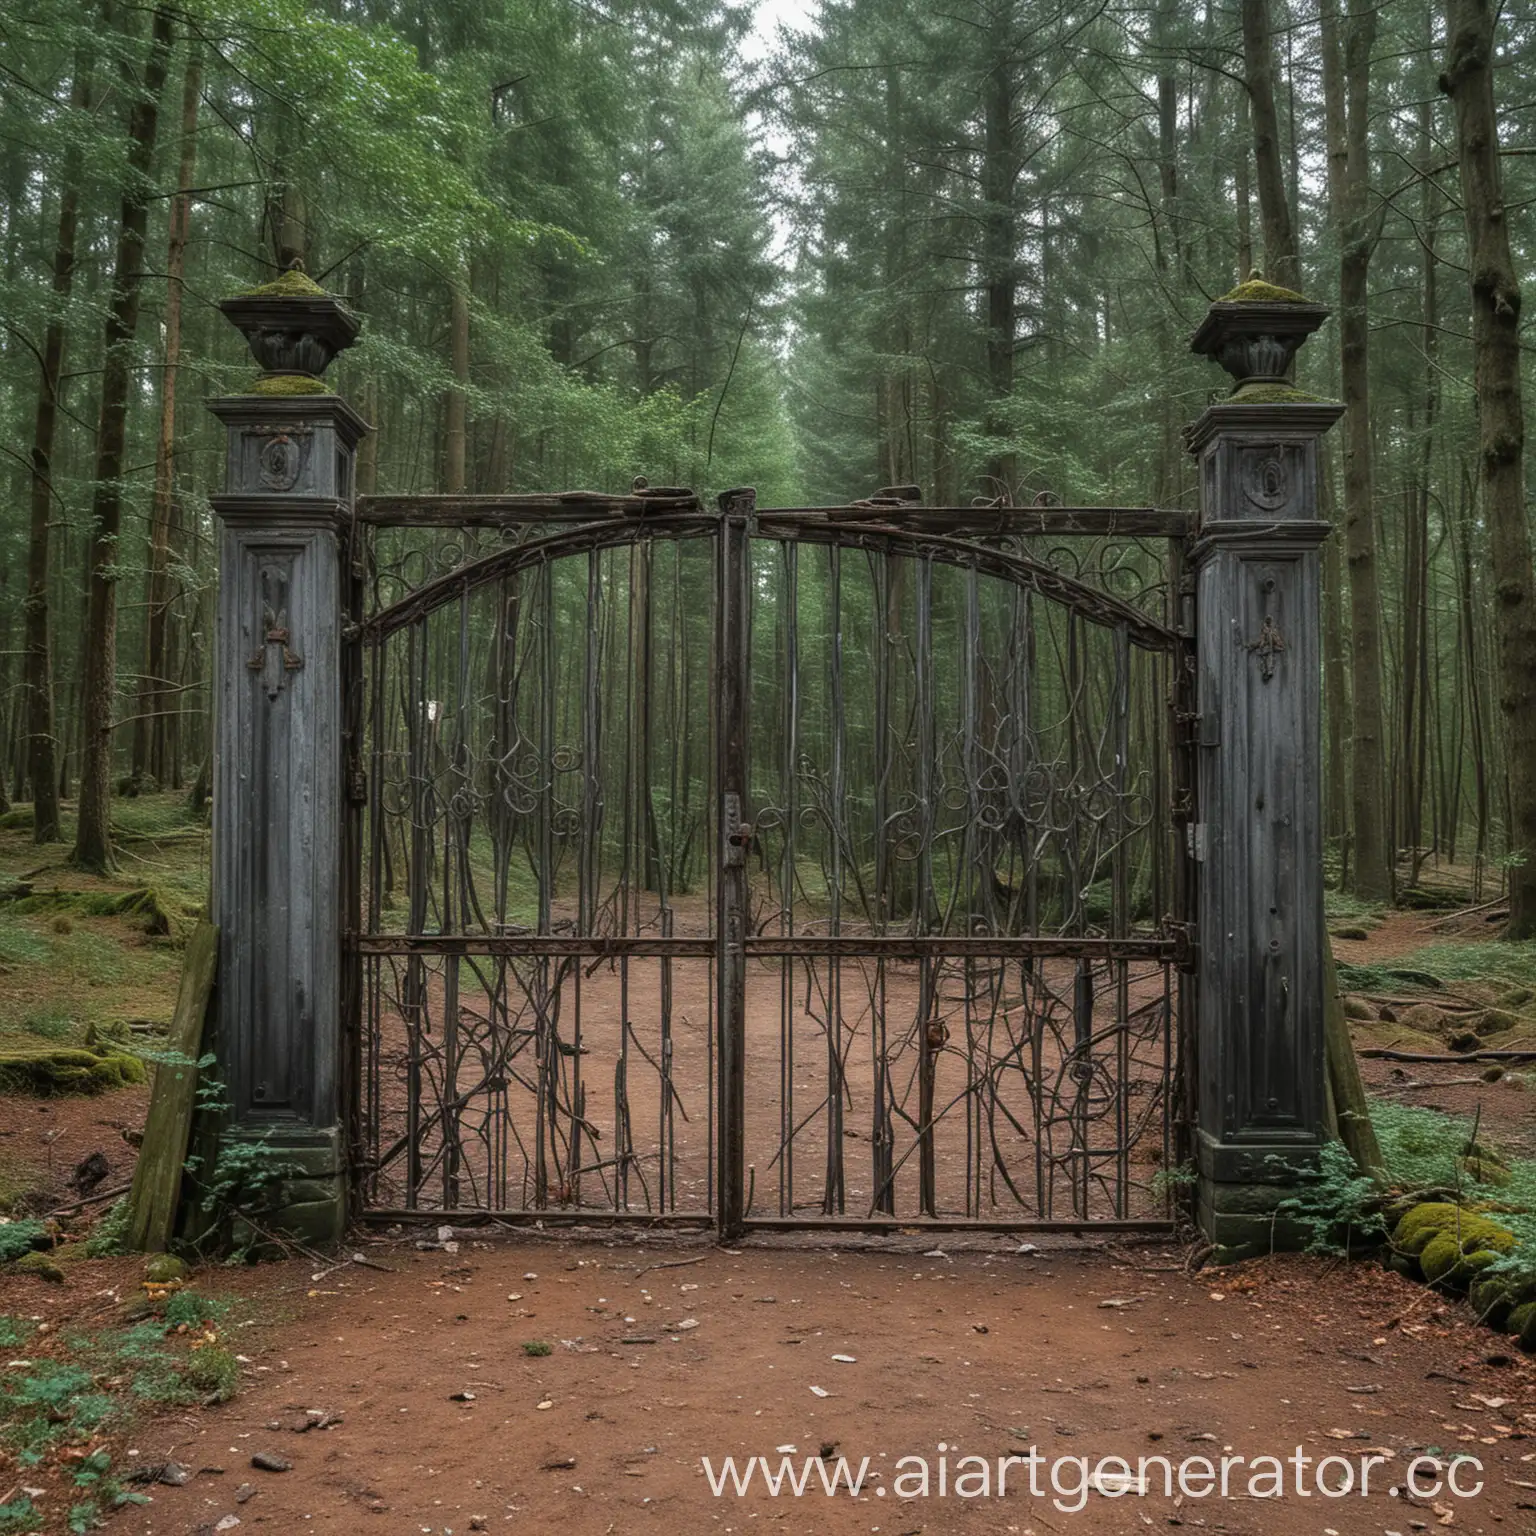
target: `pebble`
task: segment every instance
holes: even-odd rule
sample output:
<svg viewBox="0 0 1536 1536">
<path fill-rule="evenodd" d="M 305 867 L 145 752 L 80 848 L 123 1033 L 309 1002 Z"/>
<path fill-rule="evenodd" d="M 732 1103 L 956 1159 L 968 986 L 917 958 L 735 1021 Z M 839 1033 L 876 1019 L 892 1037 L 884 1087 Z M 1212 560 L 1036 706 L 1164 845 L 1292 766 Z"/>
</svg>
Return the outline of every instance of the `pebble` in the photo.
<svg viewBox="0 0 1536 1536">
<path fill-rule="evenodd" d="M 233 1496 L 236 1503 L 242 1505 L 255 1495 L 257 1491 L 253 1484 L 242 1483 L 236 1490 Z"/>
<path fill-rule="evenodd" d="M 293 1464 L 290 1460 L 273 1452 L 263 1451 L 258 1451 L 251 1456 L 251 1465 L 258 1469 L 277 1473 L 290 1471 Z"/>
<path fill-rule="evenodd" d="M 215 1532 L 223 1532 L 231 1530 L 241 1525 L 239 1517 L 233 1514 L 229 1514 L 220 1519 L 213 1528 Z"/>
</svg>

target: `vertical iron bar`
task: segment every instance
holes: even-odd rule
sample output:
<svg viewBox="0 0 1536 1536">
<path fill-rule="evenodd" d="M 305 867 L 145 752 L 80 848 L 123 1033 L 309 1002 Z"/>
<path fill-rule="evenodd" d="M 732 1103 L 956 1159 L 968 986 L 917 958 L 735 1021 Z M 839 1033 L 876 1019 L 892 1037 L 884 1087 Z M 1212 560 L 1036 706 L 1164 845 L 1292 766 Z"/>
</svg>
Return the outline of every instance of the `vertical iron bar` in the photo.
<svg viewBox="0 0 1536 1536">
<path fill-rule="evenodd" d="M 745 1215 L 745 1161 L 744 1146 L 746 850 L 742 837 L 747 792 L 746 721 L 746 626 L 749 567 L 749 520 L 756 500 L 752 492 L 743 490 L 722 493 L 717 590 L 718 632 L 717 728 L 719 785 L 716 854 L 718 865 L 717 965 L 718 1095 L 718 1228 L 721 1241 L 732 1241 L 741 1234 Z"/>
</svg>

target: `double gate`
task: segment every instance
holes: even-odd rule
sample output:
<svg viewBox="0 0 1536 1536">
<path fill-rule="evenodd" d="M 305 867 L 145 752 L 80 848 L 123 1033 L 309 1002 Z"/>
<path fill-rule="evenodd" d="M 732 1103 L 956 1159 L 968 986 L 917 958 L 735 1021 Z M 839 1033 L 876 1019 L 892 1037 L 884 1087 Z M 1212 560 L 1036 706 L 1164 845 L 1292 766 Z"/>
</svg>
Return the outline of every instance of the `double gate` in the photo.
<svg viewBox="0 0 1536 1536">
<path fill-rule="evenodd" d="M 627 497 L 373 498 L 360 502 L 347 710 L 362 772 L 354 774 L 343 1004 L 349 1029 L 352 1162 L 366 1210 L 539 1220 L 709 1222 L 727 1233 L 782 1226 L 1160 1227 L 1169 1223 L 1180 1126 L 1190 949 L 1186 832 L 1192 783 L 1181 733 L 1191 683 L 1177 513 L 921 507 L 900 490 L 845 509 L 766 511 L 740 491 L 707 510 L 685 491 Z"/>
</svg>

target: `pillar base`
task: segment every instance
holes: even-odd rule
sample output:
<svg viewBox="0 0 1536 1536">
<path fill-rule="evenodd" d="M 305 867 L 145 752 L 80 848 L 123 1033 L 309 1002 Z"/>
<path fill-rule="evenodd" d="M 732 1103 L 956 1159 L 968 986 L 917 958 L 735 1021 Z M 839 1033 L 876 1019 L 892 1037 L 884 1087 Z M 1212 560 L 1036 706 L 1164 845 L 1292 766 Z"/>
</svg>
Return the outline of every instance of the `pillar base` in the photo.
<svg viewBox="0 0 1536 1536">
<path fill-rule="evenodd" d="M 267 1232 L 319 1248 L 333 1247 L 344 1239 L 347 1221 L 347 1186 L 340 1128 L 306 1128 L 290 1130 L 227 1129 L 221 1140 L 221 1153 L 241 1148 L 236 1157 L 256 1156 L 268 1167 L 282 1170 L 282 1178 L 258 1196 L 252 1215 Z M 234 1218 L 234 1240 L 236 1248 L 261 1248 L 263 1235 L 238 1216 Z M 253 1153 L 244 1149 L 262 1149 Z"/>
<path fill-rule="evenodd" d="M 1319 1144 L 1295 1139 L 1266 1142 L 1222 1142 L 1202 1130 L 1197 1136 L 1197 1161 L 1199 1173 L 1197 1220 L 1202 1233 L 1216 1246 L 1216 1262 L 1233 1262 L 1275 1251 L 1296 1251 L 1305 1247 L 1312 1233 L 1292 1216 L 1276 1214 L 1283 1202 L 1292 1198 L 1319 1171 Z"/>
</svg>

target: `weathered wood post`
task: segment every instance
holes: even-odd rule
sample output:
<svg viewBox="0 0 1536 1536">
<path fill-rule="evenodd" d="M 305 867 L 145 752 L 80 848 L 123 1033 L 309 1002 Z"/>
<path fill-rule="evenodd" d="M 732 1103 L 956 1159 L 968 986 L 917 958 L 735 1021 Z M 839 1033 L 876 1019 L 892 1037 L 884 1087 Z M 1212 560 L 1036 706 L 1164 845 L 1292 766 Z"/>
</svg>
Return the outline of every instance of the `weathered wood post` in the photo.
<svg viewBox="0 0 1536 1536">
<path fill-rule="evenodd" d="M 1297 1230 L 1273 1214 L 1317 1161 L 1325 1120 L 1324 959 L 1320 719 L 1320 545 L 1330 532 L 1319 511 L 1319 442 L 1343 408 L 1297 391 L 1289 381 L 1293 355 L 1329 311 L 1259 283 L 1248 283 L 1211 307 L 1191 346 L 1217 361 L 1237 380 L 1230 398 L 1210 407 L 1185 433 L 1200 471 L 1201 519 L 1192 559 L 1197 581 L 1198 819 L 1193 829 L 1198 911 L 1197 1143 L 1200 1223 L 1212 1241 L 1233 1253 L 1296 1245 Z"/>
<path fill-rule="evenodd" d="M 314 1244 L 339 1240 L 346 1220 L 345 1144 L 339 1107 L 343 793 L 344 757 L 341 666 L 345 543 L 352 510 L 354 453 L 367 425 L 320 377 L 336 354 L 354 341 L 360 322 L 337 300 L 296 271 L 219 306 L 244 334 L 264 371 L 249 392 L 208 403 L 228 431 L 225 490 L 211 500 L 222 526 L 217 616 L 212 910 L 221 932 L 215 1050 L 230 1099 L 224 1141 L 264 1143 L 289 1174 L 263 1221 Z"/>
</svg>

